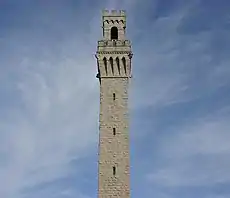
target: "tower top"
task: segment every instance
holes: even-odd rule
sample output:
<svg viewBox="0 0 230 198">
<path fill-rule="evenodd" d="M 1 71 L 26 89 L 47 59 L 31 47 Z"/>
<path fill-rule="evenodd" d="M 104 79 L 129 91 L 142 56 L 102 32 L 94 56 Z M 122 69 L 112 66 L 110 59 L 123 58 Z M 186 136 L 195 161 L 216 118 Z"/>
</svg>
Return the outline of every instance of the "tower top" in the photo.
<svg viewBox="0 0 230 198">
<path fill-rule="evenodd" d="M 98 44 L 96 56 L 98 63 L 98 76 L 99 80 L 109 77 L 110 78 L 116 77 L 123 78 L 131 78 L 131 60 L 132 56 L 131 43 L 126 36 L 126 12 L 123 10 L 102 10 L 102 39 L 98 41 Z"/>
<path fill-rule="evenodd" d="M 125 10 L 103 10 L 102 13 L 102 22 L 103 36 L 103 40 L 126 40 L 126 34 L 125 30 L 126 26 L 126 14 Z"/>
<path fill-rule="evenodd" d="M 122 17 L 126 16 L 126 11 L 124 10 L 103 10 L 102 13 L 103 18 L 104 17 L 109 16 L 113 16 L 114 17 L 115 16 Z"/>
</svg>

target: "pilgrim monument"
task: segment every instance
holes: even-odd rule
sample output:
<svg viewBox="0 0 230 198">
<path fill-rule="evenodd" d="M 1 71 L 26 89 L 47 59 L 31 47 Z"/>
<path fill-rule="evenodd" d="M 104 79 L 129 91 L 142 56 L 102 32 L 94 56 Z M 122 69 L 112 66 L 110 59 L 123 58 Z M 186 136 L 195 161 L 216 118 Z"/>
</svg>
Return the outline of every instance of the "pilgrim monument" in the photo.
<svg viewBox="0 0 230 198">
<path fill-rule="evenodd" d="M 98 71 L 97 78 L 99 79 L 100 89 L 100 105 L 99 128 L 99 149 L 98 172 L 98 198 L 130 198 L 130 165 L 129 142 L 129 127 L 128 104 L 128 91 L 131 74 L 131 64 L 132 54 L 130 41 L 126 37 L 126 13 L 122 10 L 103 10 L 102 15 L 102 40 L 99 40 L 98 43 L 96 55 Z"/>
</svg>

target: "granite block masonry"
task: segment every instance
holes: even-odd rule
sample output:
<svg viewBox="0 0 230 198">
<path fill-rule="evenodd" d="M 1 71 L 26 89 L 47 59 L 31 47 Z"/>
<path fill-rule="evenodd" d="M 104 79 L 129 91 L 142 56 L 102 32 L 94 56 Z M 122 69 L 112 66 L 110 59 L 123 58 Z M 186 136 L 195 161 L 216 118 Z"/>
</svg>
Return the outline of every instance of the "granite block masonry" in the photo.
<svg viewBox="0 0 230 198">
<path fill-rule="evenodd" d="M 130 198 L 130 166 L 129 143 L 129 131 L 128 98 L 128 91 L 131 75 L 131 60 L 132 58 L 131 43 L 126 37 L 126 12 L 123 10 L 111 10 L 113 11 L 103 10 L 102 15 L 102 40 L 99 40 L 98 43 L 96 55 L 98 71 L 97 78 L 99 79 L 100 89 L 100 96 L 99 137 L 98 187 L 98 198 Z"/>
</svg>

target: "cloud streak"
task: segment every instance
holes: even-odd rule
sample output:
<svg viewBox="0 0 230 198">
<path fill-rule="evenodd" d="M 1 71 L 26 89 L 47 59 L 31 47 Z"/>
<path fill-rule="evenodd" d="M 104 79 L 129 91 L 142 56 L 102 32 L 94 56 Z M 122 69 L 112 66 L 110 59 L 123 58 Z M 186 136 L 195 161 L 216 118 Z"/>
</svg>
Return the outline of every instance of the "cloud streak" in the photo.
<svg viewBox="0 0 230 198">
<path fill-rule="evenodd" d="M 226 197 L 230 194 L 223 186 L 221 190 L 222 194 L 211 190 L 219 189 L 219 184 L 228 185 L 230 177 L 228 173 L 229 162 L 228 157 L 230 150 L 228 143 L 230 138 L 228 134 L 229 106 L 229 64 L 228 51 L 229 33 L 226 10 L 220 11 L 218 7 L 228 7 L 222 2 L 218 3 L 211 2 L 212 7 L 203 1 L 192 1 L 186 4 L 180 0 L 169 1 L 99 1 L 96 5 L 89 1 L 52 1 L 40 3 L 5 4 L 1 13 L 0 54 L 0 108 L 0 196 L 8 198 L 43 197 L 84 197 L 96 197 L 97 181 L 97 149 L 99 102 L 99 87 L 96 77 L 96 62 L 94 58 L 97 40 L 101 38 L 101 22 L 100 9 L 126 9 L 128 16 L 127 33 L 133 44 L 133 77 L 131 85 L 131 121 L 132 189 L 133 197 L 150 197 L 154 195 L 165 198 L 182 197 Z M 206 8 L 216 15 L 217 21 L 208 20 L 209 13 Z"/>
<path fill-rule="evenodd" d="M 230 148 L 228 142 L 230 138 L 229 135 L 229 127 L 228 123 L 229 117 L 217 112 L 216 114 L 208 116 L 207 118 L 199 118 L 193 121 L 186 122 L 179 128 L 169 130 L 172 134 L 162 138 L 158 150 L 162 157 L 160 158 L 163 163 L 155 170 L 153 174 L 148 175 L 148 178 L 156 184 L 159 184 L 163 186 L 177 187 L 188 186 L 213 186 L 220 183 L 229 183 L 230 177 L 228 173 L 229 161 L 227 156 L 230 154 Z M 170 161 L 170 163 L 165 163 L 165 161 Z"/>
</svg>

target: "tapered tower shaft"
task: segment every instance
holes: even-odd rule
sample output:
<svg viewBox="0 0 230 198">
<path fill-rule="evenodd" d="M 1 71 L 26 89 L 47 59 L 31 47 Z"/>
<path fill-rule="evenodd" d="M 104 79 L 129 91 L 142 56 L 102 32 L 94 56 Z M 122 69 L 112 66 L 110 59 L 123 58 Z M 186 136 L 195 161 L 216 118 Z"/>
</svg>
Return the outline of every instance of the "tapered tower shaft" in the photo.
<svg viewBox="0 0 230 198">
<path fill-rule="evenodd" d="M 126 39 L 126 16 L 125 11 L 110 11 L 104 10 L 102 16 L 102 25 L 103 39 L 98 41 L 97 53 L 96 54 L 98 70 L 97 78 L 99 79 L 100 85 L 100 108 L 99 127 L 100 131 L 99 140 L 99 158 L 98 189 L 98 198 L 130 198 L 130 168 L 129 145 L 129 127 L 128 104 L 128 95 L 129 81 L 131 77 L 131 57 L 132 59 L 131 45 L 130 41 Z"/>
</svg>

